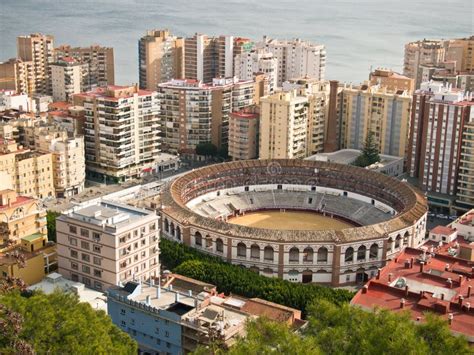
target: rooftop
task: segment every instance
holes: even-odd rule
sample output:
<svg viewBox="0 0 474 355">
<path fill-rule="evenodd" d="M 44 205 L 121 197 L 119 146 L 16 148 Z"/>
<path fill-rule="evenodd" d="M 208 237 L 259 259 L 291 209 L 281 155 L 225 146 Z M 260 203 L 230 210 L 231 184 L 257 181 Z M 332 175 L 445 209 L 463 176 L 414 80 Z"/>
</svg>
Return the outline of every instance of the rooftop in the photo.
<svg viewBox="0 0 474 355">
<path fill-rule="evenodd" d="M 423 321 L 425 311 L 431 311 L 446 319 L 452 317 L 451 328 L 453 332 L 466 335 L 470 341 L 474 341 L 474 312 L 470 305 L 474 303 L 473 281 L 474 273 L 473 267 L 469 261 L 435 252 L 428 252 L 420 249 L 406 248 L 396 259 L 390 262 L 381 270 L 376 278 L 371 280 L 356 294 L 351 303 L 364 308 L 382 307 L 394 311 L 409 310 L 412 318 L 418 321 Z"/>
<path fill-rule="evenodd" d="M 430 233 L 445 235 L 450 235 L 456 232 L 456 230 L 452 228 L 444 226 L 437 226 L 431 230 Z"/>
</svg>

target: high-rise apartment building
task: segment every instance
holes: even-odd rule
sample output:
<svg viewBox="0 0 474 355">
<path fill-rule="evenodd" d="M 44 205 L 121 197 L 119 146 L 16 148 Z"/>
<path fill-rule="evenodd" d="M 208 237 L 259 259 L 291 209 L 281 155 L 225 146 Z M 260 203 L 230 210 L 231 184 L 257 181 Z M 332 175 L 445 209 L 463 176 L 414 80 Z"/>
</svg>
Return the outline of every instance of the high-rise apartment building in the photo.
<svg viewBox="0 0 474 355">
<path fill-rule="evenodd" d="M 114 48 L 95 45 L 88 47 L 72 47 L 68 45 L 63 45 L 54 49 L 55 61 L 63 57 L 71 57 L 75 59 L 79 62 L 87 65 L 86 74 L 83 83 L 83 91 L 91 90 L 97 87 L 104 87 L 108 85 L 114 85 L 115 81 L 114 62 Z"/>
<path fill-rule="evenodd" d="M 85 121 L 85 143 L 86 165 L 87 172 L 90 177 L 101 181 L 118 182 L 148 174 L 156 168 L 156 163 L 160 145 L 158 112 L 159 108 L 158 96 L 156 92 L 143 90 L 139 90 L 137 86 L 110 86 L 98 89 L 73 96 L 74 104 L 84 107 Z"/>
<path fill-rule="evenodd" d="M 160 115 L 163 150 L 174 153 L 194 153 L 195 146 L 201 143 L 210 142 L 221 148 L 228 145 L 228 134 L 229 114 L 254 104 L 258 98 L 256 92 L 256 82 L 251 80 L 245 81 L 240 81 L 236 78 L 213 79 L 212 84 L 207 84 L 194 80 L 174 80 L 159 85 L 158 89 L 160 101 Z"/>
<path fill-rule="evenodd" d="M 267 91 L 269 94 L 274 92 L 277 87 L 278 73 L 278 60 L 274 57 L 272 53 L 266 52 L 264 49 L 249 51 L 244 51 L 241 53 L 236 55 L 234 59 L 234 75 L 242 80 L 252 80 L 258 72 L 265 75 L 268 83 L 268 87 Z"/>
<path fill-rule="evenodd" d="M 369 131 L 373 133 L 381 154 L 395 156 L 405 156 L 408 142 L 409 129 L 412 98 L 411 93 L 399 91 L 395 92 L 389 91 L 385 86 L 364 84 L 358 87 L 346 86 L 341 93 L 341 104 L 339 112 L 341 149 L 362 149 Z"/>
<path fill-rule="evenodd" d="M 79 62 L 71 57 L 62 57 L 57 61 L 50 64 L 52 90 L 53 101 L 68 101 L 72 99 L 72 95 L 84 91 L 83 82 L 83 77 L 87 70 L 87 65 Z"/>
<path fill-rule="evenodd" d="M 0 142 L 0 173 L 2 189 L 11 189 L 22 195 L 40 199 L 55 196 L 53 177 L 53 165 L 51 153 L 43 153 L 22 149 L 15 141 L 2 139 Z"/>
<path fill-rule="evenodd" d="M 326 55 L 325 45 L 315 44 L 297 39 L 289 41 L 285 40 L 270 39 L 265 36 L 262 42 L 256 44 L 257 48 L 264 48 L 268 52 L 272 53 L 274 57 L 278 60 L 278 74 L 277 85 L 281 86 L 283 82 L 292 79 L 307 77 L 318 80 L 323 80 L 325 75 Z"/>
<path fill-rule="evenodd" d="M 466 38 L 448 40 L 446 44 L 445 61 L 448 62 L 453 62 L 455 67 L 456 72 L 474 72 L 474 36 L 470 36 L 472 37 Z"/>
<path fill-rule="evenodd" d="M 159 83 L 166 82 L 171 80 L 184 78 L 184 39 L 172 36 L 168 30 L 148 30 L 145 36 L 141 37 L 138 43 L 139 57 L 139 85 L 141 89 L 156 90 Z"/>
<path fill-rule="evenodd" d="M 428 40 L 424 39 L 419 41 L 409 43 L 405 45 L 403 72 L 404 75 L 415 80 L 415 89 L 419 88 L 422 81 L 422 73 L 419 66 L 426 65 L 436 66 L 444 61 L 445 51 L 445 46 L 442 40 Z"/>
<path fill-rule="evenodd" d="M 49 66 L 54 60 L 54 37 L 50 35 L 45 35 L 38 33 L 17 37 L 17 57 L 24 61 L 29 61 L 33 63 L 34 79 L 34 84 L 30 94 L 40 93 L 41 94 L 50 94 L 51 92 Z"/>
<path fill-rule="evenodd" d="M 463 127 L 473 118 L 472 109 L 474 102 L 462 91 L 444 86 L 440 83 L 430 83 L 422 83 L 420 90 L 415 92 L 411 119 L 411 129 L 407 165 L 410 176 L 418 178 L 420 186 L 426 191 L 435 192 L 455 196 L 458 184 L 458 175 L 460 171 L 460 158 L 463 136 Z"/>
<path fill-rule="evenodd" d="M 192 37 L 185 39 L 185 53 L 184 57 L 185 69 L 185 79 L 194 79 L 206 83 L 210 83 L 215 78 L 232 77 L 234 69 L 233 63 L 234 57 L 234 36 L 228 36 L 210 37 L 206 35 L 197 33 Z M 239 46 L 238 52 L 242 48 Z"/>
<path fill-rule="evenodd" d="M 158 217 L 155 212 L 113 202 L 102 201 L 85 207 L 79 207 L 73 211 L 62 215 L 57 220 L 58 272 L 66 278 L 75 281 L 79 281 L 92 288 L 100 290 L 133 280 L 147 280 L 151 277 L 158 277 L 160 268 L 159 259 L 159 236 Z"/>
<path fill-rule="evenodd" d="M 258 148 L 259 142 L 258 138 L 259 122 L 259 114 L 257 113 L 255 107 L 234 112 L 229 115 L 229 133 L 228 154 L 234 160 L 243 160 L 254 159 L 258 157 Z"/>
<path fill-rule="evenodd" d="M 15 90 L 16 93 L 21 94 L 29 94 L 34 92 L 35 88 L 35 75 L 34 66 L 32 61 L 24 61 L 20 59 L 14 58 L 0 64 L 0 90 Z"/>
<path fill-rule="evenodd" d="M 259 159 L 284 159 L 303 158 L 307 156 L 307 143 L 308 111 L 308 98 L 295 89 L 285 92 L 279 92 L 265 97 L 260 100 L 260 122 Z"/>
<path fill-rule="evenodd" d="M 456 199 L 456 206 L 460 209 L 466 211 L 474 208 L 474 108 L 471 107 L 469 120 L 465 124 L 463 128 L 462 140 L 460 158 Z"/>
</svg>

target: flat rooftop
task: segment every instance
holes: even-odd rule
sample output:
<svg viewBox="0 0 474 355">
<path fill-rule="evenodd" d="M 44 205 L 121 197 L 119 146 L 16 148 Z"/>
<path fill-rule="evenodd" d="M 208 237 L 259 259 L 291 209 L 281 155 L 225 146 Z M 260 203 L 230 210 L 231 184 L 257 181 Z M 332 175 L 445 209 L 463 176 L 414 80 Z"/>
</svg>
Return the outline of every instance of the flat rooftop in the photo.
<svg viewBox="0 0 474 355">
<path fill-rule="evenodd" d="M 310 156 L 304 159 L 307 160 L 326 160 L 329 162 L 331 162 L 348 165 L 352 164 L 361 153 L 361 151 L 356 149 L 344 149 L 329 153 L 321 153 Z M 380 163 L 385 164 L 396 161 L 403 160 L 403 157 L 392 156 L 388 155 L 380 155 L 381 160 Z"/>
</svg>

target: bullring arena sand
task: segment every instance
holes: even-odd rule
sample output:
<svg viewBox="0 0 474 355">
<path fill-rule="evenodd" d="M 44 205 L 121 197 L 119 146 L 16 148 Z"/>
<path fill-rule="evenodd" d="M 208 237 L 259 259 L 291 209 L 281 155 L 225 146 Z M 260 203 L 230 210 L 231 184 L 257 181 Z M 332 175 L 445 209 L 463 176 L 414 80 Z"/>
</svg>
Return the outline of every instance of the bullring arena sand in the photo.
<svg viewBox="0 0 474 355">
<path fill-rule="evenodd" d="M 336 218 L 327 217 L 316 213 L 303 211 L 259 211 L 255 212 L 249 212 L 244 215 L 228 219 L 228 223 L 258 228 L 281 230 L 340 230 L 354 227 L 354 225 Z"/>
</svg>

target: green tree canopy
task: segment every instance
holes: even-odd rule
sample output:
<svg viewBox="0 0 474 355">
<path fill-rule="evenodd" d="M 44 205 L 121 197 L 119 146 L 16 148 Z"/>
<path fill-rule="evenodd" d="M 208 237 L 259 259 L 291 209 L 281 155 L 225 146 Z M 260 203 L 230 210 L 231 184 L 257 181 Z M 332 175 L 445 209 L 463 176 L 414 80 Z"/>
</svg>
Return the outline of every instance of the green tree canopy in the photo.
<svg viewBox="0 0 474 355">
<path fill-rule="evenodd" d="M 377 146 L 377 142 L 375 140 L 373 132 L 368 132 L 361 155 L 359 155 L 354 163 L 355 166 L 365 167 L 380 161 L 379 151 Z"/>
<path fill-rule="evenodd" d="M 50 295 L 36 292 L 28 296 L 22 296 L 19 291 L 11 291 L 0 296 L 0 303 L 3 307 L 0 311 L 0 329 L 2 324 L 9 324 L 9 331 L 0 333 L 0 354 L 14 354 L 19 353 L 19 349 L 31 346 L 37 354 L 137 354 L 137 343 L 114 325 L 104 311 L 95 311 L 88 303 L 80 303 L 75 295 L 58 291 Z M 16 324 L 16 331 L 12 331 L 11 324 Z"/>
<path fill-rule="evenodd" d="M 213 143 L 209 142 L 205 142 L 197 145 L 195 149 L 197 155 L 200 155 L 208 157 L 212 157 L 217 155 L 218 151 L 218 149 Z"/>
<path fill-rule="evenodd" d="M 56 218 L 61 215 L 61 213 L 53 211 L 47 211 L 47 217 L 46 215 L 47 221 L 47 230 L 48 240 L 56 242 Z"/>
</svg>

